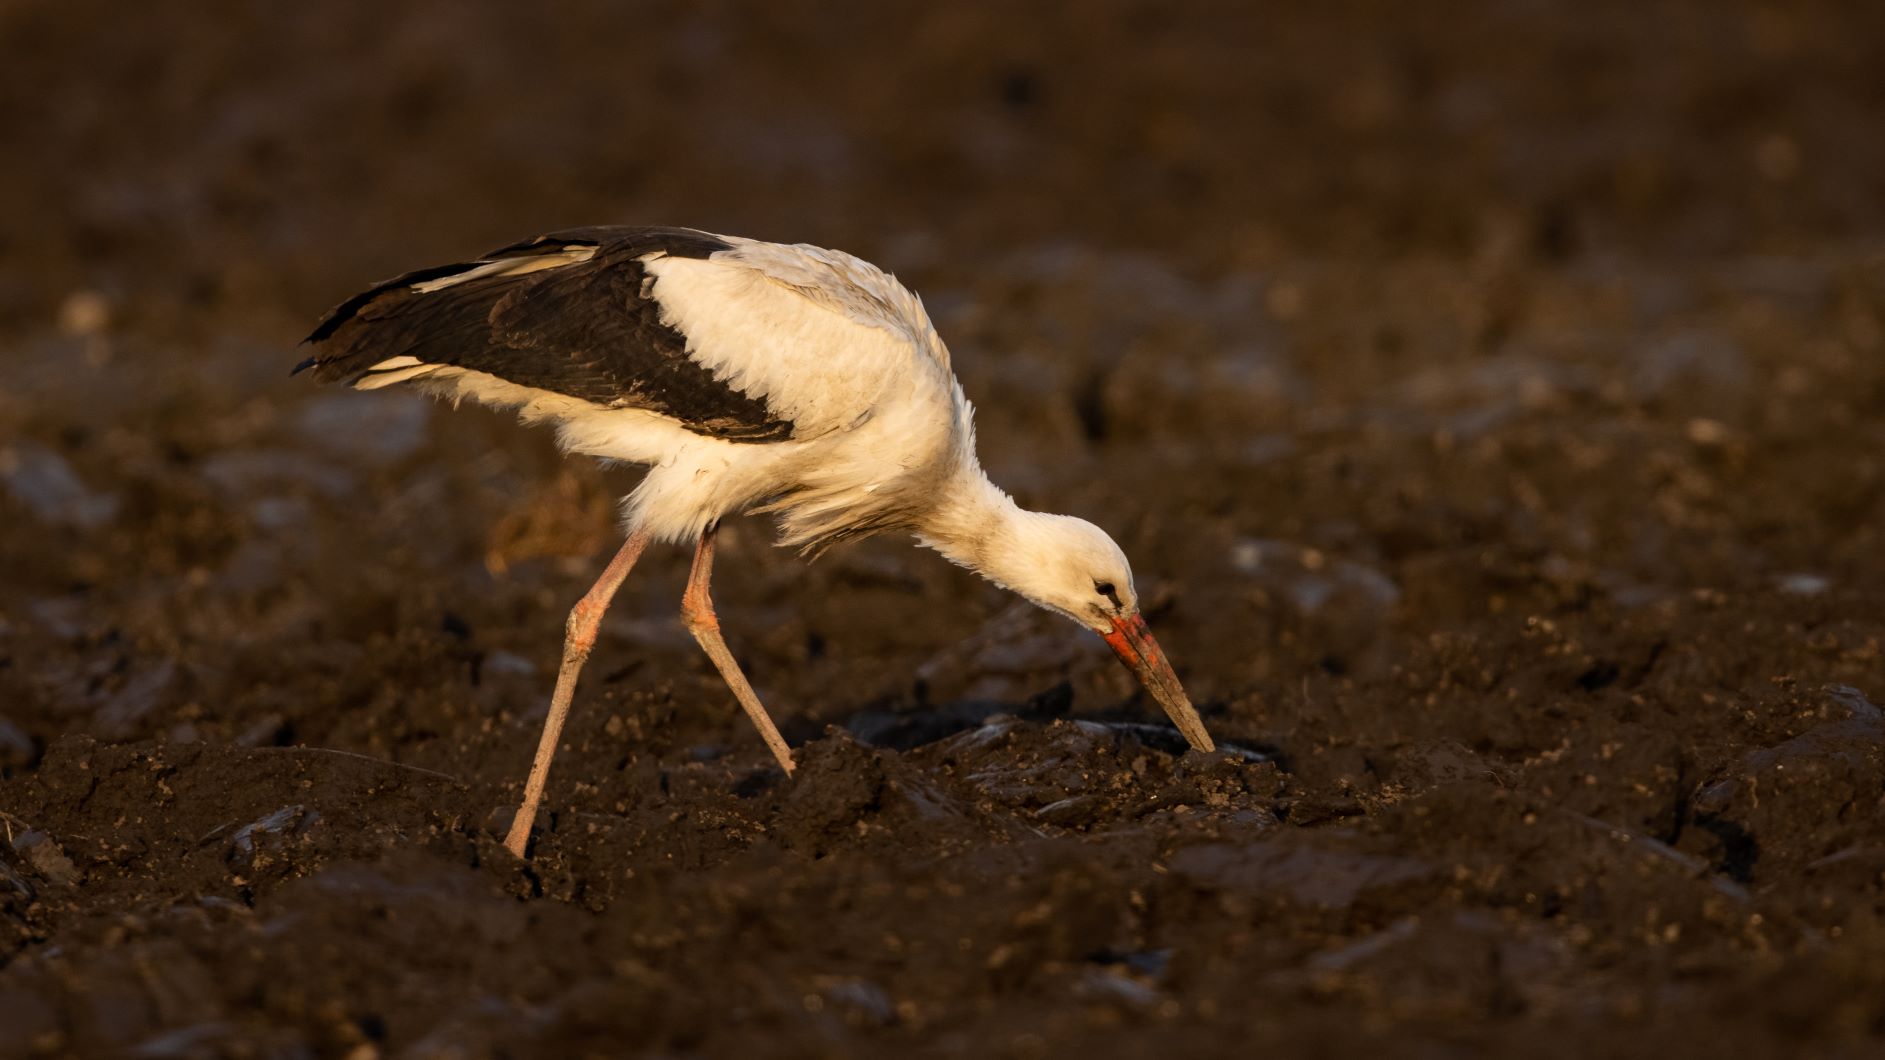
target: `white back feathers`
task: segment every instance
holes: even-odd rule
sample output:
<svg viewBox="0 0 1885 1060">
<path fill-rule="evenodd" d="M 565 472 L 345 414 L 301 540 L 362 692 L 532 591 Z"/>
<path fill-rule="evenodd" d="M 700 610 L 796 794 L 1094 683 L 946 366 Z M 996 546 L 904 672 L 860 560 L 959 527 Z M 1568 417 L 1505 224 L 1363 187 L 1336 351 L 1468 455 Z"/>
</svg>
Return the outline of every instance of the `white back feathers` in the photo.
<svg viewBox="0 0 1885 1060">
<path fill-rule="evenodd" d="M 686 336 L 688 355 L 726 384 L 766 402 L 769 408 L 795 425 L 795 437 L 803 439 L 850 427 L 877 407 L 894 385 L 925 387 L 941 396 L 948 387 L 947 369 L 937 362 L 928 340 L 936 334 L 919 302 L 891 277 L 846 255 L 851 268 L 839 269 L 824 258 L 769 244 L 736 243 L 734 249 L 707 259 L 655 258 L 643 263 L 651 279 L 646 294 L 661 307 L 661 322 Z"/>
</svg>

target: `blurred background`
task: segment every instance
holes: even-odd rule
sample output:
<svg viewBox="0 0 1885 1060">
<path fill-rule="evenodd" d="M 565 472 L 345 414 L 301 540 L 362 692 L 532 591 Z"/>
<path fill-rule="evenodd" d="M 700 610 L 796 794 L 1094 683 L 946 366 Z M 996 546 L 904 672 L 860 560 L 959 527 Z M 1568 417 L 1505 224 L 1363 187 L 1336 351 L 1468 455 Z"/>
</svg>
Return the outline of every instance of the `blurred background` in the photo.
<svg viewBox="0 0 1885 1060">
<path fill-rule="evenodd" d="M 291 1049 L 628 1047 L 858 1049 L 886 1035 L 943 1052 L 1110 1045 L 1473 1040 L 1604 1048 L 1610 1019 L 1636 1042 L 1699 1048 L 1698 1012 L 1722 1041 L 1860 1042 L 1883 1027 L 1878 814 L 1885 467 L 1885 7 L 1859 2 L 1336 4 L 204 3 L 187 6 L 12 2 L 0 15 L 0 595 L 0 808 L 38 839 L 10 852 L 12 940 L 0 995 L 23 1043 L 49 1051 L 170 1041 Z M 757 776 L 764 754 L 673 617 L 685 565 L 678 554 L 638 568 L 605 628 L 550 795 L 564 816 L 527 881 L 493 858 L 487 833 L 522 781 L 557 657 L 563 616 L 616 543 L 616 505 L 635 473 L 558 457 L 548 433 L 399 393 L 349 394 L 287 377 L 299 340 L 327 308 L 372 281 L 573 224 L 664 223 L 856 252 L 920 291 L 979 410 L 984 463 L 1025 504 L 1089 516 L 1121 538 L 1162 638 L 1214 729 L 1272 778 L 1212 788 L 1167 763 L 1165 802 L 1066 809 L 1030 768 L 1070 761 L 1068 723 L 1155 720 L 1098 643 L 899 541 L 868 542 L 804 567 L 753 521 L 731 527 L 716 589 L 728 635 L 792 740 L 940 789 L 1017 852 L 961 885 L 1030 878 L 992 908 L 1047 908 L 1052 940 L 996 958 L 1013 940 L 945 902 L 929 957 L 837 939 L 812 891 L 844 893 L 858 939 L 908 911 L 869 887 L 872 860 L 941 858 L 958 831 L 869 837 L 890 796 L 830 796 L 816 829 Z M 408 952 L 366 985 L 373 949 L 318 956 L 301 992 L 277 994 L 234 937 L 275 915 L 351 922 L 365 879 L 309 891 L 342 860 L 445 899 L 500 885 L 561 902 L 558 935 L 471 939 L 441 977 Z M 1189 875 L 1137 876 L 1176 845 L 1285 827 L 1315 851 L 1372 834 L 1371 861 L 1197 862 Z M 443 775 L 455 786 L 387 817 L 350 776 L 280 773 L 290 748 L 322 747 Z M 191 828 L 262 820 L 330 798 L 325 825 L 294 825 L 266 872 Z M 726 931 L 686 960 L 627 927 L 700 892 L 685 914 Z M 153 762 L 109 798 L 78 778 L 108 751 Z M 97 925 L 172 908 L 197 902 L 142 950 Z M 1041 746 L 936 750 L 1011 714 Z M 1741 794 L 1784 761 L 1816 781 L 1766 801 Z M 1527 806 L 1577 814 L 1544 854 Z M 612 1016 L 616 990 L 665 1001 L 667 1015 Z M 185 985 L 164 994 L 134 971 L 154 951 Z M 693 875 L 627 893 L 680 850 Z M 1142 896 L 1095 928 L 1091 892 Z M 770 957 L 739 948 L 756 917 Z M 454 993 L 502 999 L 468 1017 Z"/>
</svg>

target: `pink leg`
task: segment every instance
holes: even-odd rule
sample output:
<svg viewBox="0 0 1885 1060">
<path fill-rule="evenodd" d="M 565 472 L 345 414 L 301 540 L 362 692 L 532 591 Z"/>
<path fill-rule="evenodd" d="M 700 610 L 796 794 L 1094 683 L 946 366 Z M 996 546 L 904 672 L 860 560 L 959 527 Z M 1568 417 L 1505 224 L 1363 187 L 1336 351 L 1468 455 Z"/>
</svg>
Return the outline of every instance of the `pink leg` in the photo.
<svg viewBox="0 0 1885 1060">
<path fill-rule="evenodd" d="M 504 844 L 516 857 L 523 858 L 563 725 L 571 704 L 578 674 L 592 649 L 603 613 L 648 543 L 646 534 L 632 533 L 588 593 L 575 606 L 568 617 L 564 653 L 551 704 L 520 807 Z"/>
<path fill-rule="evenodd" d="M 708 655 L 773 754 L 788 776 L 794 771 L 794 765 L 789 749 L 733 657 L 721 635 L 709 592 L 713 555 L 713 543 L 717 526 L 709 526 L 701 536 L 682 603 L 682 613 L 685 624 Z"/>
</svg>

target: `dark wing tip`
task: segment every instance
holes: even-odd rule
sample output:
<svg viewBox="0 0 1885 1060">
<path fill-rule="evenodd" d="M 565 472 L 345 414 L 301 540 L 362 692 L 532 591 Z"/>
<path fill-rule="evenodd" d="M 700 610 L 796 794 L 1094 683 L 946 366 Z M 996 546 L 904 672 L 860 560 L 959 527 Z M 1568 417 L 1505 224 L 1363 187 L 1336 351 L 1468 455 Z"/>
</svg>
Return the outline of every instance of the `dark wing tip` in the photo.
<svg viewBox="0 0 1885 1060">
<path fill-rule="evenodd" d="M 732 246 L 714 235 L 685 227 L 592 226 L 551 232 L 492 251 L 476 260 L 416 270 L 377 284 L 339 304 L 320 321 L 303 343 L 323 342 L 386 293 L 420 283 L 456 275 L 500 258 L 521 256 L 565 246 L 601 246 L 615 242 L 684 257 L 706 257 Z"/>
<path fill-rule="evenodd" d="M 466 364 L 510 381 L 602 404 L 618 401 L 647 372 L 670 373 L 682 364 L 703 377 L 633 405 L 676 417 L 700 433 L 758 441 L 791 436 L 792 426 L 769 415 L 764 404 L 742 394 L 735 399 L 707 385 L 708 373 L 685 357 L 685 339 L 662 328 L 652 306 L 642 304 L 640 258 L 649 254 L 705 259 L 734 245 L 712 234 L 684 228 L 599 226 L 551 232 L 486 254 L 476 260 L 418 270 L 375 285 L 335 306 L 303 341 L 318 351 L 292 369 L 293 375 L 311 368 L 317 381 L 359 380 L 392 344 L 401 352 L 441 364 Z M 599 248 L 570 269 L 495 271 L 490 275 L 447 285 L 450 294 L 412 288 L 507 260 L 553 254 L 568 246 Z M 560 364 L 537 346 L 595 352 L 584 364 Z M 583 311 L 590 303 L 614 305 L 628 312 L 611 315 Z M 690 402 L 684 391 L 699 387 L 704 402 Z M 517 319 L 494 317 L 501 303 Z"/>
<path fill-rule="evenodd" d="M 416 284 L 460 274 L 480 266 L 485 261 L 471 261 L 416 270 L 377 284 L 366 290 L 347 299 L 328 313 L 303 342 L 318 343 L 332 336 L 338 329 L 357 316 L 372 303 L 384 295 Z"/>
<path fill-rule="evenodd" d="M 329 337 L 348 320 L 352 319 L 364 305 L 378 295 L 380 288 L 376 288 L 356 295 L 341 303 L 322 318 L 311 332 L 302 340 L 302 344 L 317 343 Z"/>
</svg>

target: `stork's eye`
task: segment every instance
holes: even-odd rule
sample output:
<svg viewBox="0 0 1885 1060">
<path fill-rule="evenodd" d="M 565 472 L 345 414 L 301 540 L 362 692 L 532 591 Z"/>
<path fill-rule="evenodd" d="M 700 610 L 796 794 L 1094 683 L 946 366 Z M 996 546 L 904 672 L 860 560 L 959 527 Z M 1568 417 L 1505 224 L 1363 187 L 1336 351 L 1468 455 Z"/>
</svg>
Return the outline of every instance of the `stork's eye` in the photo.
<svg viewBox="0 0 1885 1060">
<path fill-rule="evenodd" d="M 1094 586 L 1095 591 L 1105 598 L 1116 608 L 1120 606 L 1121 602 L 1117 594 L 1116 587 L 1112 582 L 1095 581 Z"/>
</svg>

